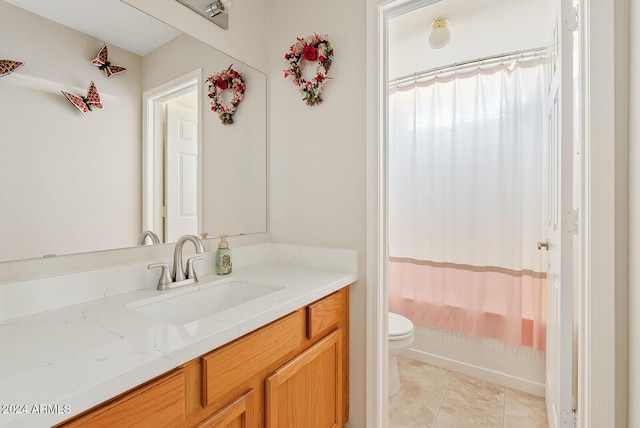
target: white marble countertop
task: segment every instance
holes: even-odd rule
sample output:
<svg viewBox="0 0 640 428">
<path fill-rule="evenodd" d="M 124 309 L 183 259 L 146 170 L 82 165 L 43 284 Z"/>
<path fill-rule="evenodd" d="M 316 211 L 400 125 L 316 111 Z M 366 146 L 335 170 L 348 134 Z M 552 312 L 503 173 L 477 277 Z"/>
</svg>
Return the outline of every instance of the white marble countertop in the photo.
<svg viewBox="0 0 640 428">
<path fill-rule="evenodd" d="M 0 426 L 25 427 L 51 426 L 67 419 L 268 323 L 356 281 L 358 277 L 355 271 L 300 265 L 279 261 L 264 261 L 237 268 L 228 276 L 205 275 L 200 278 L 200 285 L 232 279 L 273 285 L 284 288 L 254 300 L 183 325 L 176 325 L 151 319 L 126 305 L 161 294 L 181 292 L 185 289 L 161 292 L 152 287 L 10 319 L 0 322 Z"/>
</svg>

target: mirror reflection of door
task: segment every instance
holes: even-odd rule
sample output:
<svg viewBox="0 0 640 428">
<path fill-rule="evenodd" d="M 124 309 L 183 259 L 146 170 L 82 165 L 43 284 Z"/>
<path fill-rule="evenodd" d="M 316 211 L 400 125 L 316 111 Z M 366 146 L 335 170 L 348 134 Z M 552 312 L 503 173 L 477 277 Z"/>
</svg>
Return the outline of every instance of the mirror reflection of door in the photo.
<svg viewBox="0 0 640 428">
<path fill-rule="evenodd" d="M 144 96 L 146 109 L 144 129 L 146 133 L 144 154 L 145 166 L 143 189 L 143 230 L 149 230 L 157 235 L 161 243 L 175 242 L 184 234 L 197 234 L 199 229 L 200 198 L 199 189 L 199 146 L 200 142 L 199 105 L 200 72 L 196 71 L 146 92 Z"/>
<path fill-rule="evenodd" d="M 197 233 L 198 223 L 198 191 L 197 187 L 198 179 L 198 133 L 197 110 L 197 93 L 193 91 L 167 102 L 166 117 L 164 186 L 165 215 L 164 219 L 163 242 L 175 242 L 183 235 Z M 183 100 L 186 106 L 181 106 Z"/>
</svg>

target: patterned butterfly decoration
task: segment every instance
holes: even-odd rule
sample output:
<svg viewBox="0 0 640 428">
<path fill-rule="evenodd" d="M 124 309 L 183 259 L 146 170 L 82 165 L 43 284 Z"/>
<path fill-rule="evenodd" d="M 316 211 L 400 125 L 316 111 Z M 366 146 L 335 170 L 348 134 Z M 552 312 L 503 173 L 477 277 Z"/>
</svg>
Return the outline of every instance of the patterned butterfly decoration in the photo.
<svg viewBox="0 0 640 428">
<path fill-rule="evenodd" d="M 107 78 L 110 78 L 112 75 L 121 73 L 126 71 L 126 68 L 118 66 L 112 65 L 108 60 L 108 54 L 107 45 L 105 44 L 100 50 L 96 58 L 91 61 L 92 64 L 98 66 L 100 70 L 104 70 Z"/>
<path fill-rule="evenodd" d="M 92 111 L 92 107 L 102 108 L 99 94 L 93 81 L 91 81 L 87 92 L 87 96 L 85 97 L 78 96 L 65 91 L 61 91 L 71 103 L 79 109 L 86 118 L 87 116 L 87 112 Z"/>
<path fill-rule="evenodd" d="M 23 66 L 24 63 L 22 62 L 17 61 L 0 59 L 0 77 L 7 75 L 18 69 Z"/>
</svg>

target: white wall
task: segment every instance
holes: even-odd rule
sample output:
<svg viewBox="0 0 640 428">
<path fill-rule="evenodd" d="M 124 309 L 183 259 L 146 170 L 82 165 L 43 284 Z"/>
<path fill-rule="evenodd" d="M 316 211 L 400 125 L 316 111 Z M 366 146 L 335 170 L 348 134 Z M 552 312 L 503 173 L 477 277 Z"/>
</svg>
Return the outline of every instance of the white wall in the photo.
<svg viewBox="0 0 640 428">
<path fill-rule="evenodd" d="M 629 283 L 628 323 L 629 369 L 629 394 L 628 398 L 629 408 L 628 427 L 633 428 L 640 427 L 640 370 L 640 204 L 640 82 L 638 78 L 640 74 L 640 0 L 630 0 L 630 42 L 629 139 L 629 162 L 628 167 L 629 181 L 629 261 L 628 265 Z"/>
<path fill-rule="evenodd" d="M 366 205 L 365 50 L 365 1 L 328 0 L 320 3 L 309 0 L 270 0 L 269 46 L 270 174 L 270 218 L 271 234 L 275 242 L 313 245 L 356 249 L 360 251 L 360 276 L 364 275 Z M 334 79 L 326 81 L 322 104 L 308 107 L 291 81 L 283 78 L 284 55 L 297 38 L 315 34 L 328 34 L 334 49 L 334 62 L 328 74 Z M 364 279 L 351 289 L 351 383 L 350 420 L 353 427 L 365 427 L 365 293 Z"/>
</svg>

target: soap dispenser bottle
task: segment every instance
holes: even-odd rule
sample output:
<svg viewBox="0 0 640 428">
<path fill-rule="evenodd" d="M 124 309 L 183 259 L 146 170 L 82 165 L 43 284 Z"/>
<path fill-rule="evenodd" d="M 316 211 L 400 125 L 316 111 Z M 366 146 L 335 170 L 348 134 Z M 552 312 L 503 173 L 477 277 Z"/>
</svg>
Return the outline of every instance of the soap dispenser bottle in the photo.
<svg viewBox="0 0 640 428">
<path fill-rule="evenodd" d="M 231 259 L 232 253 L 231 249 L 229 249 L 227 240 L 226 239 L 227 235 L 220 235 L 220 241 L 218 245 L 215 256 L 215 270 L 217 275 L 224 275 L 228 274 L 232 272 L 232 261 Z"/>
</svg>

